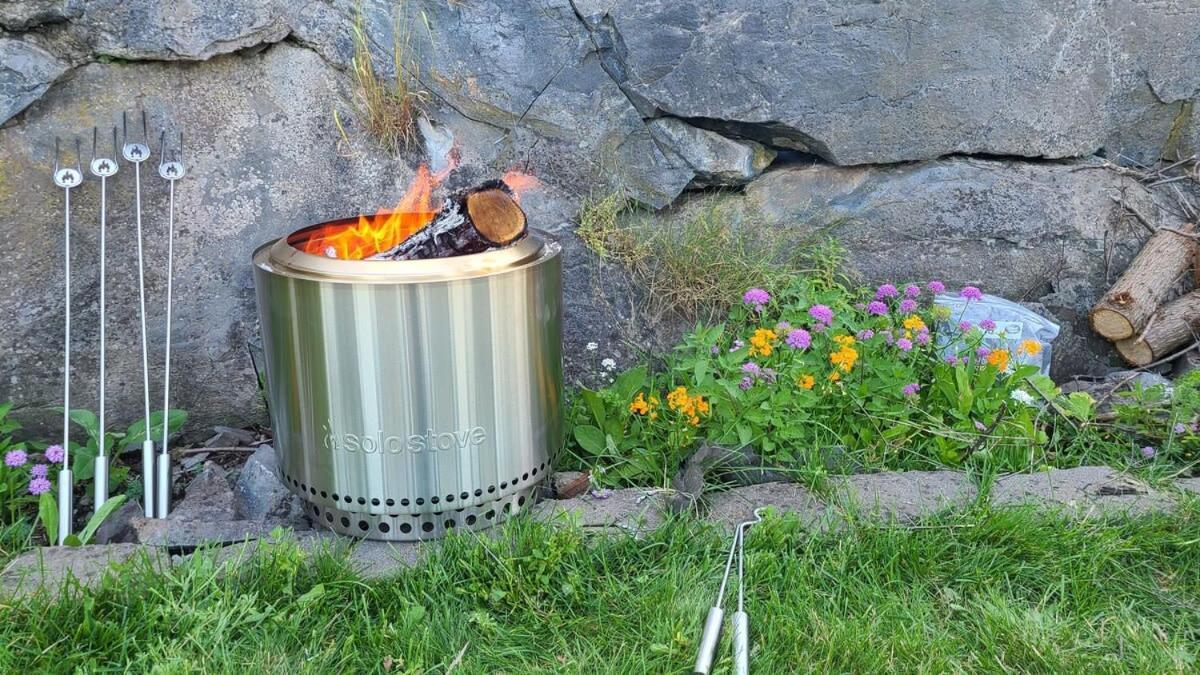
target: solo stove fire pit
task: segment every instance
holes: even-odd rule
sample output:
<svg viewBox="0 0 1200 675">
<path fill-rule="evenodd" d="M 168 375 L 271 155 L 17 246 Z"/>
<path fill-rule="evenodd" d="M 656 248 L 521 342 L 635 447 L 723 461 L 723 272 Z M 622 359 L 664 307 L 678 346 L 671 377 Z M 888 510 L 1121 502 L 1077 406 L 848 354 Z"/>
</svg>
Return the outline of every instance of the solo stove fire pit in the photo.
<svg viewBox="0 0 1200 675">
<path fill-rule="evenodd" d="M 282 479 L 306 503 L 312 518 L 336 532 L 375 539 L 404 540 L 438 538 L 454 528 L 480 529 L 496 524 L 529 504 L 540 481 L 551 471 L 550 460 L 561 439 L 561 270 L 559 245 L 533 230 L 511 245 L 452 257 L 401 260 L 345 259 L 305 251 L 331 232 L 348 231 L 365 220 L 348 219 L 308 227 L 257 249 L 253 259 L 266 368 L 266 385 Z"/>
</svg>

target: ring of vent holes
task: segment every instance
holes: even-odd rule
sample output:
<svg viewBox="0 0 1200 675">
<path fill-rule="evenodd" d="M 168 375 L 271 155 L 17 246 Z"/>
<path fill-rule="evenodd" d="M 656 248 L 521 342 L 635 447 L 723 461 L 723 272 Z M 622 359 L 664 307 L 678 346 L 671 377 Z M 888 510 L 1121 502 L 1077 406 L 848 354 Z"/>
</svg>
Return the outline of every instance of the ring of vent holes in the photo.
<svg viewBox="0 0 1200 675">
<path fill-rule="evenodd" d="M 369 500 L 372 506 L 384 505 L 394 507 L 397 502 L 394 498 L 380 499 L 331 493 L 306 484 L 290 476 L 284 478 L 296 489 L 315 497 L 319 494 L 324 499 L 331 497 L 336 502 L 340 500 L 348 504 L 366 505 Z M 463 491 L 457 495 L 449 494 L 442 498 L 435 496 L 428 501 L 432 504 L 453 504 L 456 500 L 465 501 L 471 498 L 496 493 L 498 487 L 493 484 L 484 489 L 476 488 L 473 492 Z M 502 481 L 498 489 L 503 490 L 527 481 L 545 470 L 547 463 L 543 463 L 511 481 Z M 442 516 L 443 510 L 430 513 L 404 514 L 400 513 L 371 514 L 375 517 L 399 517 L 410 514 L 413 519 Z M 420 507 L 425 504 L 425 498 L 408 499 L 404 498 L 397 501 L 402 506 L 408 506 L 412 503 Z M 376 524 L 380 532 L 386 534 L 392 529 L 390 524 L 381 520 Z M 427 520 L 420 525 L 423 532 L 428 533 L 435 529 L 434 522 Z M 463 521 L 468 527 L 476 525 L 477 516 L 469 513 Z M 410 534 L 414 527 L 408 523 L 401 523 L 398 528 L 402 534 Z M 334 524 L 334 512 L 326 508 L 324 515 L 327 523 Z M 454 528 L 457 524 L 455 517 L 450 517 L 443 523 L 446 529 Z M 358 522 L 358 528 L 364 532 L 370 530 L 370 524 L 361 518 Z M 343 528 L 351 528 L 351 519 L 341 515 L 340 522 Z M 319 518 L 322 514 L 321 506 L 311 503 L 312 513 Z M 493 520 L 497 514 L 492 508 L 483 515 L 486 520 Z M 527 500 L 526 496 L 522 495 L 517 498 L 517 507 L 524 506 Z M 512 501 L 507 501 L 502 510 L 506 514 L 511 511 Z M 455 513 L 464 511 L 467 507 L 456 508 Z"/>
</svg>

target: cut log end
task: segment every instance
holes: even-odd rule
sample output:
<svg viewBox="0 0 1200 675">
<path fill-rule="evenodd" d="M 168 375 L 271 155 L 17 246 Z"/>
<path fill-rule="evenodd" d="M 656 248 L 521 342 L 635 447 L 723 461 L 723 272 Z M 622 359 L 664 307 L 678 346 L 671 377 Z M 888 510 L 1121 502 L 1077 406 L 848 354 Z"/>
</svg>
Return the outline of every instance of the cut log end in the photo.
<svg viewBox="0 0 1200 675">
<path fill-rule="evenodd" d="M 1155 355 L 1153 350 L 1147 342 L 1139 337 L 1116 342 L 1115 346 L 1120 356 L 1129 364 L 1138 367 L 1145 366 L 1155 361 Z"/>
<path fill-rule="evenodd" d="M 469 193 L 465 199 L 469 219 L 482 238 L 494 246 L 507 246 L 524 235 L 526 228 L 526 215 L 509 192 L 496 188 L 489 188 Z"/>
<path fill-rule="evenodd" d="M 1097 307 L 1091 314 L 1091 324 L 1096 333 L 1110 340 L 1122 340 L 1132 337 L 1135 331 L 1133 324 L 1122 314 L 1109 308 Z"/>
</svg>

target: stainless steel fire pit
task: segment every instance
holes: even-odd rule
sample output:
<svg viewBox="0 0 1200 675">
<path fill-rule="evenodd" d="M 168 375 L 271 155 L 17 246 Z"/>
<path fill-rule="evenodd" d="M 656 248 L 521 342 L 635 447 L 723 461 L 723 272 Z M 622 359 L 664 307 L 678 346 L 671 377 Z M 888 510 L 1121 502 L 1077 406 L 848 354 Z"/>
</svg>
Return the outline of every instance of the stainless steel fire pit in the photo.
<svg viewBox="0 0 1200 675">
<path fill-rule="evenodd" d="M 507 248 L 436 260 L 382 261 L 337 260 L 302 252 L 298 247 L 327 222 L 260 247 L 253 256 L 266 366 L 266 381 L 281 473 L 291 490 L 306 500 L 313 519 L 338 532 L 378 539 L 401 540 L 436 538 L 453 528 L 486 528 L 529 504 L 537 484 L 550 472 L 550 459 L 561 438 L 561 270 L 559 245 L 535 233 Z"/>
</svg>

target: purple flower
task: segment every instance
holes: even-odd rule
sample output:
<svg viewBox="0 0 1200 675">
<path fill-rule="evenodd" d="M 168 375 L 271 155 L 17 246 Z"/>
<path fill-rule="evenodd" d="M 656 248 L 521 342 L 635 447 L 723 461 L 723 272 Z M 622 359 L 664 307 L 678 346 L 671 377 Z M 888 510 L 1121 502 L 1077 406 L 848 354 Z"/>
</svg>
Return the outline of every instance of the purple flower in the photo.
<svg viewBox="0 0 1200 675">
<path fill-rule="evenodd" d="M 36 464 L 32 466 L 30 472 L 32 476 L 37 477 L 47 477 L 49 468 L 47 464 Z"/>
<path fill-rule="evenodd" d="M 732 352 L 736 352 L 744 347 L 744 342 L 739 339 L 735 339 L 729 351 Z"/>
<path fill-rule="evenodd" d="M 948 365 L 955 366 L 959 365 L 959 360 L 958 356 L 954 355 L 947 355 L 944 360 Z"/>
<path fill-rule="evenodd" d="M 896 341 L 896 346 L 903 351 L 907 352 L 911 350 L 913 346 L 912 341 L 906 338 L 901 338 Z"/>
<path fill-rule="evenodd" d="M 27 454 L 24 450 L 16 449 L 7 452 L 4 459 L 5 465 L 9 467 L 19 467 L 25 465 L 28 458 Z"/>
<path fill-rule="evenodd" d="M 747 362 L 741 368 L 742 372 L 756 377 L 761 374 L 761 369 L 756 363 L 752 362 Z"/>
<path fill-rule="evenodd" d="M 881 335 L 885 338 L 885 340 L 888 345 L 892 345 L 894 342 L 894 336 L 890 330 L 881 331 Z"/>
<path fill-rule="evenodd" d="M 960 292 L 961 297 L 968 300 L 980 300 L 982 297 L 982 293 L 979 288 L 972 286 L 965 286 Z"/>
<path fill-rule="evenodd" d="M 920 389 L 921 388 L 919 383 L 914 382 L 907 384 L 903 387 L 902 391 L 905 396 L 916 396 Z"/>
<path fill-rule="evenodd" d="M 917 302 L 910 298 L 906 298 L 899 304 L 899 309 L 901 313 L 910 313 L 914 311 L 917 307 Z"/>
<path fill-rule="evenodd" d="M 892 298 L 897 296 L 898 292 L 895 286 L 891 284 L 884 284 L 879 286 L 874 297 L 877 299 Z"/>
<path fill-rule="evenodd" d="M 714 345 L 710 348 L 710 352 L 714 355 L 718 354 L 720 350 L 719 350 L 718 346 Z"/>
<path fill-rule="evenodd" d="M 45 457 L 47 461 L 54 463 L 61 463 L 65 457 L 65 451 L 61 445 L 56 444 L 48 447 L 45 452 Z"/>
<path fill-rule="evenodd" d="M 993 320 L 989 319 L 985 319 L 980 322 L 979 326 L 985 331 L 992 331 L 996 329 L 996 324 Z"/>
<path fill-rule="evenodd" d="M 770 296 L 768 292 L 759 288 L 751 288 L 744 293 L 743 298 L 743 304 L 749 306 L 753 304 L 755 311 L 761 312 L 764 305 L 770 301 Z"/>
<path fill-rule="evenodd" d="M 931 280 L 926 287 L 930 292 L 936 294 L 944 292 L 946 287 L 941 281 L 935 280 Z"/>
<path fill-rule="evenodd" d="M 777 323 L 775 328 L 778 333 L 783 333 L 789 331 L 791 328 L 791 324 L 786 321 L 781 321 Z"/>
<path fill-rule="evenodd" d="M 1140 449 L 1141 455 L 1146 459 L 1151 459 L 1155 457 L 1156 453 L 1156 449 L 1151 446 L 1146 446 Z"/>
<path fill-rule="evenodd" d="M 777 378 L 777 372 L 771 368 L 766 368 L 762 370 L 762 377 L 769 383 L 775 383 Z"/>
<path fill-rule="evenodd" d="M 928 331 L 920 331 L 916 337 L 916 343 L 923 346 L 929 344 L 930 340 L 930 336 Z"/>
<path fill-rule="evenodd" d="M 972 330 L 973 326 L 970 321 L 960 321 L 958 325 L 959 329 L 964 333 L 968 332 Z"/>
<path fill-rule="evenodd" d="M 1177 435 L 1183 434 L 1187 432 L 1187 428 L 1184 424 L 1180 423 L 1176 423 L 1173 427 L 1173 432 Z"/>
<path fill-rule="evenodd" d="M 856 333 L 856 339 L 860 341 L 865 341 L 870 339 L 874 337 L 875 335 L 874 331 L 870 329 L 865 329 Z"/>
<path fill-rule="evenodd" d="M 41 477 L 35 477 L 30 482 L 28 486 L 28 491 L 33 495 L 39 495 L 50 491 L 51 487 L 51 483 L 47 478 Z"/>
<path fill-rule="evenodd" d="M 987 358 L 990 354 L 991 350 L 983 346 L 981 346 L 976 349 L 976 354 L 978 358 L 983 359 Z"/>
<path fill-rule="evenodd" d="M 921 293 L 920 287 L 914 284 L 910 284 L 905 287 L 904 291 L 904 295 L 908 298 L 914 298 L 918 297 Z"/>
<path fill-rule="evenodd" d="M 827 324 L 817 322 L 811 327 L 813 332 L 822 333 L 828 328 Z"/>
<path fill-rule="evenodd" d="M 988 427 L 981 422 L 975 419 L 974 425 L 977 430 L 981 432 L 986 432 Z"/>
<path fill-rule="evenodd" d="M 822 305 L 815 305 L 809 309 L 808 314 L 819 323 L 826 324 L 831 324 L 834 315 L 832 311 L 828 306 Z"/>
<path fill-rule="evenodd" d="M 600 489 L 596 489 L 591 491 L 591 496 L 595 499 L 601 500 L 608 499 L 612 494 L 612 490 L 607 488 Z"/>
<path fill-rule="evenodd" d="M 875 300 L 869 303 L 867 307 L 867 311 L 869 314 L 883 316 L 888 314 L 888 307 L 883 301 Z"/>
<path fill-rule="evenodd" d="M 811 344 L 811 336 L 808 331 L 798 328 L 789 332 L 785 339 L 785 343 L 793 349 L 807 349 Z"/>
<path fill-rule="evenodd" d="M 749 376 L 745 376 L 739 383 L 738 387 L 744 391 L 748 390 L 754 386 L 754 380 Z"/>
</svg>

